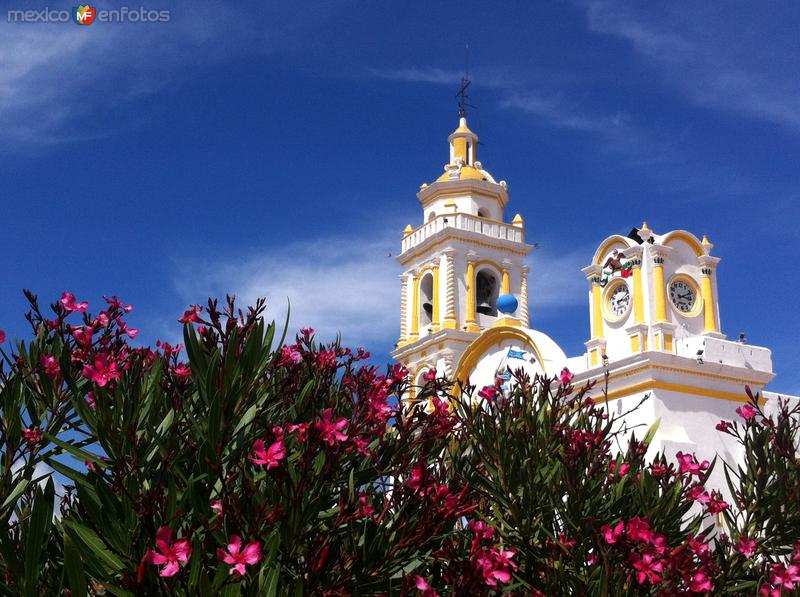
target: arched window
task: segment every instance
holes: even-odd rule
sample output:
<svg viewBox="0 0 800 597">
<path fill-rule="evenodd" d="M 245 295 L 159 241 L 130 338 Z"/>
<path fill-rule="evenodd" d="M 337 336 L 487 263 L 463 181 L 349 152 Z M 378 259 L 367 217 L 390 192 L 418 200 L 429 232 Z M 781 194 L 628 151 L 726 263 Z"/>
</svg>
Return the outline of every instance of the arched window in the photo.
<svg viewBox="0 0 800 597">
<path fill-rule="evenodd" d="M 433 211 L 431 211 L 428 216 L 428 222 L 432 221 L 436 216 L 435 212 Z"/>
<path fill-rule="evenodd" d="M 499 288 L 498 279 L 492 270 L 486 268 L 480 270 L 477 274 L 475 288 L 476 309 L 479 314 L 496 317 L 497 315 L 496 303 L 499 293 Z"/>
<path fill-rule="evenodd" d="M 433 295 L 433 275 L 430 273 L 425 274 L 420 281 L 420 325 L 424 327 L 432 323 L 433 305 L 435 298 Z"/>
</svg>

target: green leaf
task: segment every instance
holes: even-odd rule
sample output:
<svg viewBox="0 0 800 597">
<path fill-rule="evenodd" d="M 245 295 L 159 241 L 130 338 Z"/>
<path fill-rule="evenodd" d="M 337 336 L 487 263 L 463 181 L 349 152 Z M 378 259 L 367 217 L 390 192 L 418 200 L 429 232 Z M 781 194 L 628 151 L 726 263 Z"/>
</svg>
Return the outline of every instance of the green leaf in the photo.
<svg viewBox="0 0 800 597">
<path fill-rule="evenodd" d="M 21 495 L 27 488 L 30 482 L 30 479 L 21 479 L 14 487 L 6 498 L 0 506 L 0 512 L 4 511 L 8 506 L 13 506 Z"/>
<path fill-rule="evenodd" d="M 280 570 L 277 566 L 271 570 L 267 579 L 266 588 L 266 597 L 273 597 L 277 594 L 277 590 Z"/>
<path fill-rule="evenodd" d="M 95 532 L 72 519 L 63 521 L 64 528 L 73 534 L 74 538 L 79 540 L 93 555 L 113 572 L 118 572 L 124 569 L 125 565 L 119 557 L 109 550 Z"/>
<path fill-rule="evenodd" d="M 64 556 L 64 570 L 69 588 L 75 597 L 86 597 L 87 593 L 87 583 L 80 554 L 73 540 L 69 534 L 65 533 L 63 536 Z"/>
<path fill-rule="evenodd" d="M 50 537 L 50 530 L 52 522 L 55 492 L 52 476 L 47 481 L 44 491 L 37 486 L 32 511 L 28 523 L 25 553 L 24 576 L 25 594 L 29 597 L 37 596 L 37 577 L 41 570 L 40 561 L 43 548 Z"/>
</svg>

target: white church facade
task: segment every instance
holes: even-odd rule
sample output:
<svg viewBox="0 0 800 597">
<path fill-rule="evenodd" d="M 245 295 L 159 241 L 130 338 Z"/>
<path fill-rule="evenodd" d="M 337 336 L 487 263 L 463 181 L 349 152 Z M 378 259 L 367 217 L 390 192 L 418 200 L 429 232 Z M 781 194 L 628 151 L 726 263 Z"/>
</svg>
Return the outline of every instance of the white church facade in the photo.
<svg viewBox="0 0 800 597">
<path fill-rule="evenodd" d="M 585 354 L 568 357 L 553 339 L 533 328 L 529 311 L 529 270 L 525 258 L 534 247 L 526 242 L 525 221 L 518 213 L 507 223 L 508 185 L 490 175 L 477 158 L 478 139 L 462 116 L 458 127 L 449 137 L 450 155 L 443 174 L 431 184 L 423 184 L 417 194 L 423 210 L 423 224 L 404 229 L 399 263 L 406 269 L 401 277 L 400 336 L 392 357 L 408 366 L 412 383 L 418 385 L 423 374 L 433 367 L 441 374 L 482 387 L 491 384 L 507 367 L 555 376 L 566 366 L 574 374 L 573 385 L 597 381 L 592 396 L 600 400 L 606 371 L 608 375 L 608 408 L 622 414 L 648 394 L 650 398 L 629 419 L 630 424 L 661 422 L 652 447 L 673 456 L 676 451 L 694 452 L 706 459 L 718 454 L 730 462 L 739 460 L 738 446 L 714 427 L 719 420 L 736 418 L 735 409 L 746 401 L 745 384 L 772 403 L 777 395 L 763 390 L 774 377 L 770 349 L 727 339 L 721 331 L 716 277 L 719 257 L 712 255 L 712 243 L 682 229 L 659 234 L 645 224 L 626 235 L 612 235 L 603 241 L 583 271 L 587 281 L 589 320 Z M 725 486 L 720 465 L 710 480 L 713 486 Z"/>
</svg>

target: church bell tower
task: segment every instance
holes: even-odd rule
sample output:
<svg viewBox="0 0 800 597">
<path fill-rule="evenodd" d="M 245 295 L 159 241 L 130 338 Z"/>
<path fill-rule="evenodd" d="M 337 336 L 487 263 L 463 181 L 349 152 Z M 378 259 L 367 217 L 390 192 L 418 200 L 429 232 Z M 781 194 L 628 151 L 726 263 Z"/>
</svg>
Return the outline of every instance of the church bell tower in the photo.
<svg viewBox="0 0 800 597">
<path fill-rule="evenodd" d="M 424 373 L 433 367 L 441 374 L 451 376 L 463 352 L 483 331 L 496 326 L 528 327 L 528 268 L 523 261 L 533 247 L 525 242 L 525 223 L 519 214 L 510 222 L 505 222 L 505 209 L 510 197 L 506 181 L 497 181 L 483 166 L 477 155 L 478 137 L 468 126 L 466 116 L 462 110 L 458 127 L 449 135 L 449 158 L 440 177 L 430 184 L 422 184 L 417 194 L 422 210 L 422 222 L 415 227 L 409 224 L 403 232 L 402 247 L 398 260 L 405 269 L 401 277 L 400 337 L 391 356 L 407 365 L 413 383 L 417 384 Z"/>
</svg>

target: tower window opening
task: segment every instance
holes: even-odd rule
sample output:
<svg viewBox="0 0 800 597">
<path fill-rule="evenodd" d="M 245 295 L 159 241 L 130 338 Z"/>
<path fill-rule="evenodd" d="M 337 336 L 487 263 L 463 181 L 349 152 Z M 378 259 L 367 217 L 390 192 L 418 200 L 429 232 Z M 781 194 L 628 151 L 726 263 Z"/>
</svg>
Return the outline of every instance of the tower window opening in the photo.
<svg viewBox="0 0 800 597">
<path fill-rule="evenodd" d="M 476 311 L 483 315 L 497 317 L 496 301 L 498 297 L 499 287 L 497 277 L 489 270 L 484 269 L 478 272 L 476 279 L 475 297 L 477 306 Z"/>
<path fill-rule="evenodd" d="M 433 276 L 429 273 L 424 276 L 420 282 L 420 321 L 421 325 L 426 326 L 432 323 L 433 307 L 433 302 L 435 298 L 433 295 Z"/>
<path fill-rule="evenodd" d="M 436 216 L 436 213 L 433 211 L 431 211 L 428 216 L 428 222 L 432 221 Z"/>
<path fill-rule="evenodd" d="M 489 218 L 488 211 L 483 208 L 480 208 L 478 211 L 478 216 L 484 218 Z"/>
</svg>

